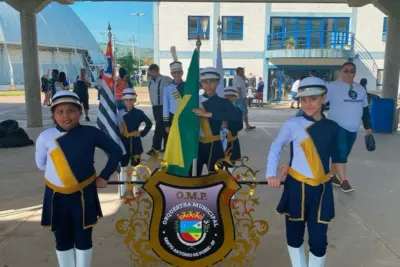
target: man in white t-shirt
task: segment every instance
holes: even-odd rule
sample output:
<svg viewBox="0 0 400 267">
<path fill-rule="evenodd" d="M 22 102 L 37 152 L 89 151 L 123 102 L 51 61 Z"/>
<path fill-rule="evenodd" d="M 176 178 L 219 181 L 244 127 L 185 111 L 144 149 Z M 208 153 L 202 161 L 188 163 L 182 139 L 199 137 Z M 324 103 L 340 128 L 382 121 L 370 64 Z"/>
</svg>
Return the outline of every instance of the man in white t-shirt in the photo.
<svg viewBox="0 0 400 267">
<path fill-rule="evenodd" d="M 339 140 L 339 146 L 345 148 L 347 155 L 344 155 L 347 159 L 350 153 L 357 136 L 357 131 L 359 130 L 362 120 L 367 135 L 372 133 L 371 127 L 367 93 L 363 87 L 354 81 L 356 74 L 356 67 L 354 63 L 350 62 L 347 62 L 342 65 L 341 75 L 341 79 L 327 85 L 328 92 L 327 93 L 326 102 L 331 103 L 327 118 L 336 122 L 341 128 Z M 347 172 L 345 172 L 345 177 L 338 177 L 336 173 L 336 164 L 332 164 L 332 183 L 336 186 L 341 187 L 341 190 L 345 192 L 349 192 L 354 190 L 348 181 Z"/>
<path fill-rule="evenodd" d="M 238 91 L 238 96 L 236 100 L 236 105 L 242 110 L 243 116 L 243 120 L 246 126 L 245 130 L 252 130 L 256 128 L 255 126 L 250 126 L 249 124 L 248 117 L 247 100 L 246 98 L 247 90 L 245 81 L 244 68 L 240 67 L 239 66 L 236 70 L 236 75 L 234 76 L 233 83 L 234 88 Z"/>
</svg>

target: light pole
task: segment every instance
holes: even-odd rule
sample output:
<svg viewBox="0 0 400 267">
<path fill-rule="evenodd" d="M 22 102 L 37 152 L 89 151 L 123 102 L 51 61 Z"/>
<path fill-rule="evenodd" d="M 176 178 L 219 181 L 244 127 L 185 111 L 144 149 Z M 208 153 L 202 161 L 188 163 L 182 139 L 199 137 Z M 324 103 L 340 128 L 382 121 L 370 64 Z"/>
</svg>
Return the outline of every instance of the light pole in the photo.
<svg viewBox="0 0 400 267">
<path fill-rule="evenodd" d="M 139 86 L 141 86 L 141 75 L 140 53 L 140 17 L 145 15 L 145 13 L 133 12 L 135 13 L 131 13 L 132 16 L 136 16 L 138 19 L 137 28 L 138 30 L 137 37 L 138 59 L 138 63 L 139 81 Z"/>
</svg>

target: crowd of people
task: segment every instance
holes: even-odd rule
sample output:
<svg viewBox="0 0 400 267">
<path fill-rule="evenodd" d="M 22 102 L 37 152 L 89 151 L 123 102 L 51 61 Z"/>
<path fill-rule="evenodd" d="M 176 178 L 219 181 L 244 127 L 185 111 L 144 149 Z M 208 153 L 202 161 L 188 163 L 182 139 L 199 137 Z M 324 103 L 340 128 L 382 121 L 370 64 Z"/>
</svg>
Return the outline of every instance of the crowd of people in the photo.
<svg viewBox="0 0 400 267">
<path fill-rule="evenodd" d="M 311 76 L 300 80 L 294 87 L 293 95 L 300 104 L 301 112 L 286 121 L 271 146 L 267 158 L 266 180 L 271 188 L 277 188 L 284 182 L 284 190 L 276 211 L 286 216 L 286 229 L 287 245 L 292 265 L 298 267 L 323 267 L 327 251 L 327 237 L 328 225 L 335 216 L 334 201 L 332 185 L 338 186 L 345 192 L 353 191 L 346 172 L 346 164 L 362 120 L 367 135 L 371 133 L 367 91 L 355 81 L 356 67 L 351 61 L 342 64 L 340 80 L 327 84 L 320 78 Z M 52 93 L 52 100 L 49 104 L 56 127 L 43 131 L 37 139 L 35 156 L 37 167 L 45 172 L 45 190 L 41 225 L 50 226 L 55 235 L 57 256 L 60 266 L 90 267 L 92 257 L 92 228 L 102 214 L 97 189 L 105 187 L 112 174 L 121 166 L 120 179 L 125 182 L 131 174 L 129 166 L 137 166 L 144 151 L 141 139 L 148 134 L 153 124 L 143 111 L 135 107 L 137 95 L 128 80 L 125 70 L 121 69 L 114 86 L 118 110 L 118 123 L 121 139 L 127 153 L 123 155 L 120 147 L 97 128 L 79 124 L 82 112 L 88 121 L 88 89 L 91 85 L 83 68 L 74 85 L 74 91 L 68 90 L 69 86 L 64 73 L 53 70 L 47 91 Z M 201 130 L 199 134 L 197 165 L 193 167 L 197 176 L 203 175 L 204 165 L 209 173 L 213 173 L 218 160 L 226 158 L 229 169 L 241 156 L 238 132 L 242 130 L 254 130 L 248 121 L 244 69 L 238 67 L 232 86 L 226 86 L 223 97 L 217 95 L 217 89 L 222 77 L 216 68 L 210 67 L 200 70 L 200 85 L 204 92 L 199 98 L 201 107 L 192 110 L 200 119 Z M 147 155 L 154 156 L 161 152 L 168 141 L 168 136 L 173 119 L 184 93 L 183 64 L 175 57 L 170 66 L 171 78 L 161 74 L 159 66 L 154 64 L 149 67 L 149 93 L 155 124 L 152 146 Z M 107 152 L 108 160 L 103 170 L 97 175 L 94 166 L 95 147 Z M 285 146 L 290 144 L 291 156 L 289 164 L 279 165 L 280 154 Z M 310 250 L 308 266 L 306 262 L 303 243 L 306 224 L 308 229 Z M 323 106 L 327 103 L 331 104 L 327 117 L 323 114 Z M 101 95 L 101 75 L 95 83 Z M 280 168 L 282 172 L 279 178 L 277 172 Z M 145 123 L 145 128 L 141 130 L 140 125 Z M 264 84 L 259 80 L 259 89 Z"/>
</svg>

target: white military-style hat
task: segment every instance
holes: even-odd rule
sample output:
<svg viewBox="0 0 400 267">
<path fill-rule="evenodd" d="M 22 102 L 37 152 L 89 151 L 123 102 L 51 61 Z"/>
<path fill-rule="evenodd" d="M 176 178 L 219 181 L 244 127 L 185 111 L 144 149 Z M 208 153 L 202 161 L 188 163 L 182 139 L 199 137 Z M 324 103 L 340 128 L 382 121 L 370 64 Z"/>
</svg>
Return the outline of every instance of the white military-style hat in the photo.
<svg viewBox="0 0 400 267">
<path fill-rule="evenodd" d="M 169 66 L 170 66 L 170 72 L 181 71 L 183 71 L 182 63 L 178 60 L 176 49 L 175 45 L 174 47 L 173 45 L 170 50 L 172 55 L 173 61 Z"/>
<path fill-rule="evenodd" d="M 225 88 L 224 91 L 224 96 L 238 96 L 237 89 L 231 86 L 229 86 Z"/>
<path fill-rule="evenodd" d="M 63 90 L 58 92 L 52 98 L 51 108 L 54 108 L 56 105 L 64 103 L 70 103 L 75 104 L 79 106 L 81 106 L 81 104 L 79 96 L 75 93 L 71 91 L 67 90 Z"/>
<path fill-rule="evenodd" d="M 317 77 L 307 77 L 300 81 L 300 84 L 299 84 L 297 97 L 304 97 L 311 96 L 324 95 L 327 91 L 326 85 L 325 81 Z"/>
<path fill-rule="evenodd" d="M 123 90 L 122 100 L 123 99 L 136 99 L 137 95 L 135 91 L 131 88 L 127 88 Z"/>
<path fill-rule="evenodd" d="M 203 69 L 202 69 L 200 73 L 200 80 L 220 80 L 221 78 L 219 71 L 216 68 L 212 67 L 208 67 Z"/>
</svg>

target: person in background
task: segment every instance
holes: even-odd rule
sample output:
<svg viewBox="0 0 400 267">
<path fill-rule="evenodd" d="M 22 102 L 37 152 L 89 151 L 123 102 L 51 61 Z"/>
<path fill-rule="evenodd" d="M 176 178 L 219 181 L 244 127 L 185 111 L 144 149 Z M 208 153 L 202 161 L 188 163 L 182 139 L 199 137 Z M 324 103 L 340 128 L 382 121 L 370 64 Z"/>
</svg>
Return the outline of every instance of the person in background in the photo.
<svg viewBox="0 0 400 267">
<path fill-rule="evenodd" d="M 237 113 L 236 115 L 238 120 L 234 121 L 224 121 L 222 125 L 223 128 L 227 129 L 227 147 L 225 150 L 226 155 L 228 155 L 231 162 L 233 166 L 228 167 L 231 172 L 234 165 L 235 167 L 235 162 L 241 159 L 241 152 L 239 140 L 238 136 L 238 132 L 243 129 L 243 117 L 241 109 L 235 106 Z M 234 105 L 237 95 L 237 90 L 233 87 L 226 87 L 224 90 L 224 97 L 228 100 Z"/>
<path fill-rule="evenodd" d="M 367 85 L 368 83 L 366 78 L 362 78 L 360 81 L 360 85 L 367 91 L 365 92 L 369 91 L 367 89 Z"/>
<path fill-rule="evenodd" d="M 85 115 L 85 119 L 86 121 L 90 121 L 89 114 L 89 93 L 88 91 L 91 84 L 88 80 L 86 76 L 86 70 L 82 67 L 80 70 L 80 76 L 78 76 L 76 82 L 75 80 L 74 88 L 74 92 L 78 95 L 83 106 Z"/>
<path fill-rule="evenodd" d="M 160 70 L 158 65 L 153 64 L 149 66 L 148 71 L 150 78 L 148 87 L 149 89 L 150 100 L 152 105 L 154 119 L 156 124 L 154 133 L 153 138 L 152 147 L 147 153 L 147 155 L 153 156 L 161 152 L 165 151 L 168 135 L 164 126 L 163 117 L 163 104 L 164 88 L 173 81 L 171 78 L 160 74 Z M 161 149 L 163 142 L 165 147 Z"/>
<path fill-rule="evenodd" d="M 59 84 L 58 85 L 61 89 L 62 90 L 70 90 L 70 84 L 68 80 L 67 81 L 66 73 L 64 72 L 60 72 L 58 79 Z M 57 92 L 60 91 L 57 87 L 57 84 L 56 87 Z"/>
<path fill-rule="evenodd" d="M 309 74 L 309 77 L 317 77 L 317 71 L 315 70 L 311 70 Z"/>
<path fill-rule="evenodd" d="M 48 75 L 44 74 L 41 78 L 41 83 L 42 91 L 44 94 L 43 107 L 47 107 L 50 106 L 50 99 L 51 95 L 50 88 L 50 84 L 48 79 Z"/>
<path fill-rule="evenodd" d="M 256 128 L 255 126 L 250 126 L 248 116 L 248 112 L 246 96 L 247 93 L 245 80 L 246 78 L 244 74 L 245 73 L 245 69 L 239 66 L 236 70 L 236 74 L 234 77 L 233 81 L 233 85 L 237 91 L 238 93 L 238 97 L 236 100 L 236 105 L 242 109 L 243 116 L 243 120 L 246 126 L 245 130 L 252 130 Z"/>
<path fill-rule="evenodd" d="M 56 85 L 58 82 L 59 71 L 57 69 L 53 69 L 51 74 L 52 78 L 50 79 L 49 84 L 50 88 L 49 88 L 51 93 L 51 97 L 53 97 L 57 91 Z M 61 91 L 61 88 L 60 89 Z"/>
<path fill-rule="evenodd" d="M 52 100 L 51 113 L 56 126 L 45 130 L 41 132 L 36 142 L 35 160 L 38 168 L 44 172 L 44 178 L 45 188 L 42 209 L 41 226 L 50 228 L 55 236 L 55 245 L 58 262 L 60 267 L 91 267 L 93 246 L 92 239 L 93 228 L 102 214 L 97 188 L 105 188 L 110 177 L 116 170 L 122 155 L 121 148 L 102 131 L 93 126 L 79 125 L 82 109 L 79 97 L 73 92 L 66 90 L 55 93 Z M 103 149 L 108 158 L 104 168 L 97 175 L 94 163 L 96 148 Z"/>
<path fill-rule="evenodd" d="M 257 86 L 257 93 L 258 105 L 259 107 L 263 107 L 264 103 L 263 105 L 263 97 L 264 87 L 264 83 L 261 76 L 260 78 L 259 76 L 259 80 Z"/>
<path fill-rule="evenodd" d="M 136 73 L 135 78 L 137 87 L 138 86 L 140 86 L 140 83 L 139 78 L 140 78 L 138 73 Z"/>
<path fill-rule="evenodd" d="M 123 90 L 127 88 L 131 88 L 133 87 L 129 87 L 129 85 L 127 79 L 127 73 L 125 69 L 126 68 L 120 68 L 119 71 L 119 76 L 116 81 L 114 86 L 115 94 L 117 105 L 117 110 L 123 110 L 125 109 L 124 102 L 122 98 L 123 92 Z"/>
<path fill-rule="evenodd" d="M 97 80 L 96 78 L 94 89 L 95 87 L 98 91 L 98 100 L 100 100 L 101 91 L 104 90 L 103 83 L 103 79 L 104 69 L 101 69 L 100 72 L 99 77 L 97 77 Z"/>
<path fill-rule="evenodd" d="M 372 134 L 371 126 L 368 99 L 366 91 L 362 86 L 354 81 L 356 74 L 356 65 L 352 62 L 346 62 L 341 67 L 341 79 L 327 85 L 328 91 L 326 101 L 330 103 L 328 118 L 334 121 L 340 126 L 339 137 L 339 144 L 337 144 L 343 148 L 344 153 L 343 157 L 347 159 L 350 154 L 357 137 L 357 133 L 361 125 L 362 120 L 367 135 Z M 332 164 L 332 181 L 333 185 L 340 187 L 343 192 L 350 192 L 354 190 L 350 184 L 347 175 L 346 164 L 344 164 L 344 172 L 342 176 L 338 175 L 336 168 L 338 164 Z"/>
<path fill-rule="evenodd" d="M 292 98 L 291 105 L 292 110 L 294 107 L 294 103 L 297 103 L 297 109 L 299 109 L 299 105 L 300 103 L 298 98 L 297 98 L 299 83 L 300 85 L 300 78 L 297 74 L 295 77 L 295 79 L 296 79 L 292 86 L 291 91 Z"/>
</svg>

